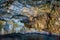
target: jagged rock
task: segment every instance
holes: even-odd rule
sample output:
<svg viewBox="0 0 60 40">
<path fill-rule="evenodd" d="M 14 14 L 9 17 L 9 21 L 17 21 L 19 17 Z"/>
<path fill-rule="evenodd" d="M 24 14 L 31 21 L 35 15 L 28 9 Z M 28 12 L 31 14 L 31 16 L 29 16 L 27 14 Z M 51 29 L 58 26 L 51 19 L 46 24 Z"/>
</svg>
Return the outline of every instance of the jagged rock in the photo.
<svg viewBox="0 0 60 40">
<path fill-rule="evenodd" d="M 19 0 L 18 1 L 17 0 L 12 2 L 9 0 L 9 1 L 3 2 L 3 4 L 1 4 L 2 6 L 1 6 L 2 8 L 0 9 L 0 14 L 2 15 L 0 17 L 1 17 L 1 19 L 0 20 L 2 20 L 2 21 L 8 21 L 9 22 L 9 24 L 8 23 L 5 25 L 6 27 L 5 27 L 6 29 L 5 30 L 7 29 L 7 32 L 9 30 L 9 25 L 15 24 L 13 25 L 15 27 L 14 25 L 16 25 L 16 27 L 18 27 L 18 28 L 15 29 L 19 29 L 19 27 L 18 26 L 21 26 L 19 24 L 22 24 L 18 22 L 22 22 L 24 24 L 24 27 L 27 27 L 26 29 L 28 28 L 29 32 L 32 32 L 30 31 L 31 28 L 37 29 L 36 30 L 38 30 L 39 32 L 42 32 L 42 31 L 47 31 L 47 32 L 56 33 L 56 34 L 60 34 L 60 21 L 59 20 L 60 20 L 59 16 L 60 17 L 60 14 L 59 13 L 60 13 L 59 11 L 60 10 L 60 5 L 59 5 L 59 2 L 57 3 L 57 1 L 54 1 L 54 0 L 42 0 L 41 1 L 39 0 L 39 1 L 24 1 L 24 0 Z M 1 2 L 4 1 L 2 0 Z M 46 3 L 46 1 L 48 2 Z M 33 7 L 32 5 L 34 5 Z M 18 21 L 17 19 L 19 19 Z M 21 1 L 23 1 L 21 2 Z M 6 2 L 8 2 L 6 3 Z M 28 2 L 30 2 L 28 3 Z M 40 5 L 38 6 L 38 5 Z M 2 18 L 4 18 L 2 19 Z M 13 20 L 13 19 L 15 19 Z M 10 22 L 12 22 L 10 23 Z M 19 1 L 20 1 L 20 2 Z M 11 2 L 11 3 L 10 2 Z M 58 5 L 57 4 L 58 4 Z M 7 6 L 6 6 L 7 5 Z M 6 7 L 5 6 L 6 6 Z M 11 21 L 10 20 L 11 20 Z M 11 27 L 11 26 L 10 27 Z"/>
</svg>

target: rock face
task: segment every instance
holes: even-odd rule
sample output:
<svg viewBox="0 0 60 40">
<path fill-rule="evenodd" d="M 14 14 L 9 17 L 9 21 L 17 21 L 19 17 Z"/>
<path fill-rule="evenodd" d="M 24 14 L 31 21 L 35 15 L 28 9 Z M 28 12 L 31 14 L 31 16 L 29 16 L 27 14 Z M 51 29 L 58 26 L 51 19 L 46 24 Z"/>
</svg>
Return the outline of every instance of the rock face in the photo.
<svg viewBox="0 0 60 40">
<path fill-rule="evenodd" d="M 54 1 L 54 0 L 53 1 L 49 0 L 47 1 L 43 0 L 39 1 L 28 1 L 20 0 L 16 1 L 18 0 L 14 1 L 12 1 L 8 0 L 10 1 L 7 0 L 6 2 L 2 2 L 2 4 L 0 6 L 0 12 L 1 10 L 0 15 L 0 20 L 4 21 L 5 23 L 6 21 L 9 22 L 5 25 L 6 26 L 2 28 L 5 28 L 6 31 L 10 30 L 11 28 L 12 32 L 20 32 L 21 31 L 26 32 L 31 32 L 33 30 L 34 33 L 36 29 L 38 33 L 39 32 L 46 32 L 53 33 L 60 34 L 60 14 L 59 9 L 60 11 L 60 6 L 58 1 Z M 0 25 L 2 23 L 3 27 L 4 26 L 3 22 L 2 22 L 0 22 Z M 4 0 L 2 0 L 2 1 L 3 1 Z M 22 2 L 21 3 L 21 1 L 22 1 Z M 29 2 L 29 3 L 28 4 L 28 2 Z M 57 4 L 57 2 L 58 2 L 58 3 Z M 35 6 L 32 6 L 33 5 Z M 38 5 L 39 5 L 39 6 L 38 7 Z M 2 18 L 3 18 L 3 19 L 2 20 Z M 22 26 L 22 27 L 21 28 L 21 26 Z M 10 28 L 10 29 L 9 30 L 9 28 Z M 17 31 L 17 29 L 18 29 L 18 30 Z M 20 29 L 21 29 L 21 30 L 20 31 Z M 14 31 L 14 30 L 15 30 L 16 31 Z M 28 30 L 29 31 L 27 31 L 27 30 Z"/>
</svg>

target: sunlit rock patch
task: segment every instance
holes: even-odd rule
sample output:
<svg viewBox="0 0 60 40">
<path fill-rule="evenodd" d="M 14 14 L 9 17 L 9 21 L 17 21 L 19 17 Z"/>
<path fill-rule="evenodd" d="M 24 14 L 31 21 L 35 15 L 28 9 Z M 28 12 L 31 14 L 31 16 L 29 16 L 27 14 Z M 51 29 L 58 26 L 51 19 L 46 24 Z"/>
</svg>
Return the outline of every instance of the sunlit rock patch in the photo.
<svg viewBox="0 0 60 40">
<path fill-rule="evenodd" d="M 49 4 L 48 3 L 46 4 L 46 3 L 42 4 L 38 6 L 36 4 L 35 6 L 32 6 L 27 4 L 24 4 L 17 1 L 13 1 L 12 3 L 7 6 L 6 7 L 4 6 L 5 8 L 2 8 L 4 11 L 2 11 L 3 14 L 5 12 L 6 14 L 0 16 L 0 17 L 3 17 L 3 19 L 1 18 L 2 21 L 0 21 L 0 27 L 3 28 L 3 29 L 1 29 L 3 31 L 3 29 L 4 29 L 4 30 L 6 33 L 10 33 L 11 32 L 12 33 L 12 32 L 15 32 L 18 33 L 18 32 L 51 32 L 52 33 L 60 34 L 60 18 L 59 17 L 60 17 L 60 12 L 59 11 L 60 10 L 60 5 L 57 5 L 57 2 L 53 2 L 53 3 Z M 4 24 L 4 22 L 7 22 Z M 9 25 L 7 26 L 7 25 Z M 22 29 L 20 30 L 20 29 Z M 32 31 L 32 30 L 34 30 Z M 9 31 L 11 31 L 9 32 Z M 5 10 L 6 9 L 6 10 Z M 0 11 L 1 11 L 1 10 Z M 4 28 L 5 28 L 5 29 Z"/>
</svg>

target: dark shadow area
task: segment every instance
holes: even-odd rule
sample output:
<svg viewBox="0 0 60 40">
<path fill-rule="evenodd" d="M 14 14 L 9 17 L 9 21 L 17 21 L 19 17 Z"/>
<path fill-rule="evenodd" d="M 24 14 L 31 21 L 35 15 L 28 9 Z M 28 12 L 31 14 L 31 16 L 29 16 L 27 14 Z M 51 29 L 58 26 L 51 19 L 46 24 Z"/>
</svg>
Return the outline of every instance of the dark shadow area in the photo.
<svg viewBox="0 0 60 40">
<path fill-rule="evenodd" d="M 35 33 L 28 33 L 24 34 L 20 33 L 12 33 L 12 34 L 0 35 L 0 40 L 56 40 L 60 40 L 59 37 L 60 39 L 60 36 L 56 35 L 52 35 L 48 34 L 50 35 L 45 34 Z"/>
</svg>

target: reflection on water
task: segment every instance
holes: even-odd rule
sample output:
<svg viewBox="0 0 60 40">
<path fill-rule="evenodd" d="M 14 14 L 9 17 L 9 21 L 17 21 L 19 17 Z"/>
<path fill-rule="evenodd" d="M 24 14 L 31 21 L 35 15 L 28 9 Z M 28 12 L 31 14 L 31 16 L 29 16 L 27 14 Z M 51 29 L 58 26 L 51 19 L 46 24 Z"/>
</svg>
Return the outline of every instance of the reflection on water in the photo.
<svg viewBox="0 0 60 40">
<path fill-rule="evenodd" d="M 15 34 L 17 33 L 12 33 L 14 34 L 10 34 L 2 36 L 0 34 L 0 40 L 59 40 L 60 36 L 54 35 L 50 35 L 37 33 L 29 33 L 23 34 L 19 33 Z"/>
</svg>

